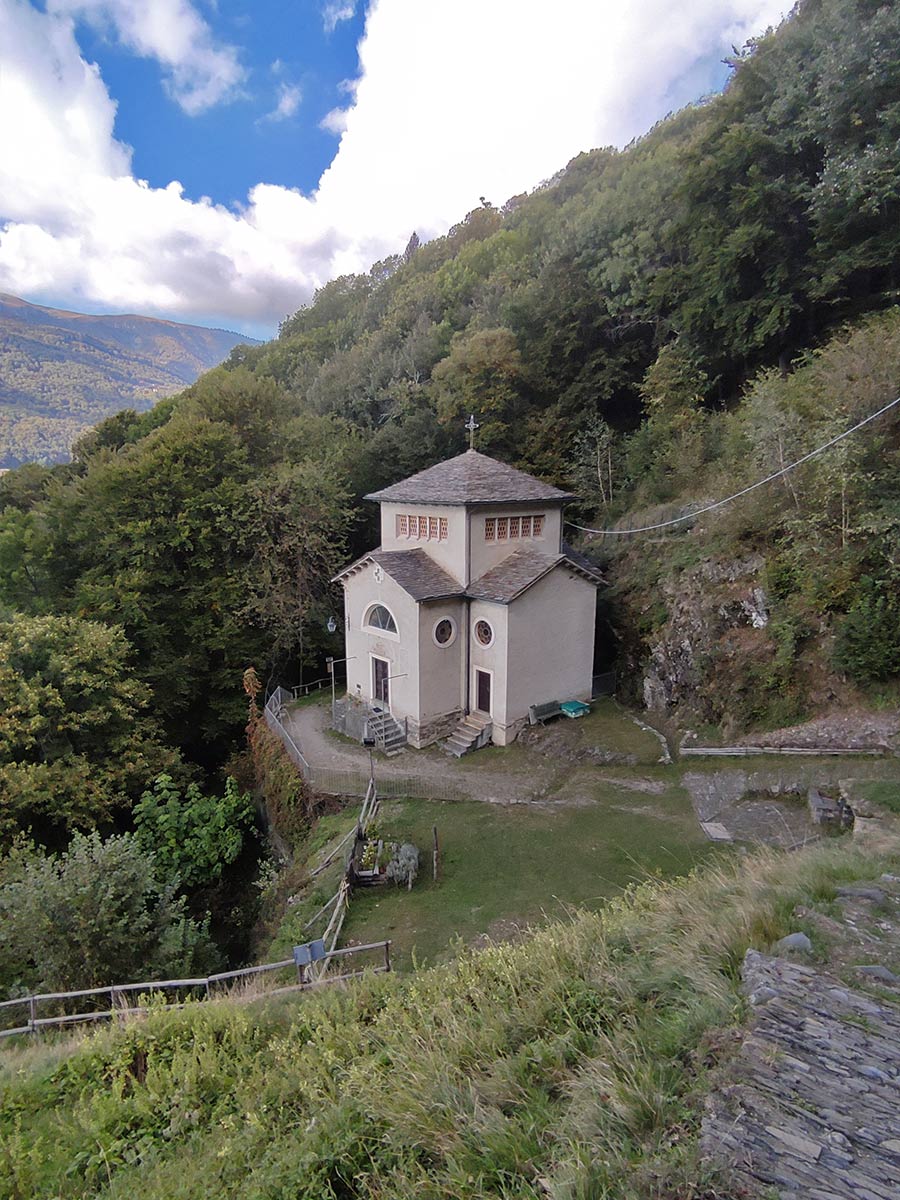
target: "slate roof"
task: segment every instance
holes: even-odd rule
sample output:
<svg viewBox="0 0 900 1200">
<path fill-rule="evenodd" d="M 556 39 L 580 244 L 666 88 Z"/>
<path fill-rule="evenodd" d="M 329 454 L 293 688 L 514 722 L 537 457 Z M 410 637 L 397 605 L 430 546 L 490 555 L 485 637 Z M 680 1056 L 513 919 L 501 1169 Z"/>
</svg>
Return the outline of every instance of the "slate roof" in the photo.
<svg viewBox="0 0 900 1200">
<path fill-rule="evenodd" d="M 541 578 L 559 565 L 564 565 L 598 586 L 602 581 L 600 574 L 586 559 L 579 563 L 565 553 L 554 555 L 546 555 L 530 548 L 520 548 L 492 568 L 469 586 L 466 594 L 471 598 L 505 604 L 509 604 Z"/>
<path fill-rule="evenodd" d="M 379 548 L 366 554 L 347 567 L 336 576 L 334 582 L 340 581 L 350 574 L 372 562 L 379 563 L 390 577 L 416 601 L 443 599 L 462 596 L 465 592 L 461 585 L 432 559 L 424 550 L 419 548 L 397 551 L 386 551 Z"/>
<path fill-rule="evenodd" d="M 457 505 L 530 502 L 541 503 L 562 503 L 574 497 L 528 474 L 474 450 L 469 450 L 453 458 L 437 464 L 406 479 L 367 496 L 369 500 L 423 504 Z"/>
<path fill-rule="evenodd" d="M 564 544 L 564 553 L 548 555 L 528 547 L 519 548 L 465 589 L 421 548 L 389 552 L 380 548 L 364 555 L 346 567 L 332 581 L 339 582 L 372 563 L 379 563 L 396 583 L 416 601 L 423 601 L 465 597 L 505 604 L 510 603 L 555 567 L 564 565 L 596 586 L 603 582 L 600 572 L 585 557 Z"/>
</svg>

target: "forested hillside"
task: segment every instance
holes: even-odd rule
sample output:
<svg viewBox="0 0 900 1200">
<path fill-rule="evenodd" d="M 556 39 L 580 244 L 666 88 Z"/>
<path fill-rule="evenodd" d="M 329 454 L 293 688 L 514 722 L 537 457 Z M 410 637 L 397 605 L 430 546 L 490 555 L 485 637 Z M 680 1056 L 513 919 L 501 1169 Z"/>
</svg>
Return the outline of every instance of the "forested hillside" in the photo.
<svg viewBox="0 0 900 1200">
<path fill-rule="evenodd" d="M 157 400 L 180 390 L 223 359 L 242 338 L 238 334 L 138 316 L 95 316 L 46 308 L 0 293 L 0 468 L 32 460 L 51 462 L 67 459 L 72 443 L 93 424 L 127 406 L 146 410 Z"/>
<path fill-rule="evenodd" d="M 900 158 L 900 8 L 867 0 L 805 0 L 786 24 L 741 52 L 725 94 L 669 118 L 628 149 L 586 152 L 531 194 L 472 211 L 449 234 L 321 289 L 266 346 L 235 349 L 225 365 L 146 413 L 118 413 L 79 440 L 71 465 L 23 467 L 0 478 L 0 584 L 10 640 L 30 645 L 36 619 L 51 650 L 41 662 L 23 652 L 0 685 L 7 714 L 0 764 L 19 805 L 10 824 L 24 830 L 56 795 L 69 761 L 98 789 L 90 763 L 103 760 L 103 742 L 54 727 L 54 737 L 37 736 L 17 698 L 24 678 L 37 689 L 54 686 L 56 663 L 91 678 L 78 621 L 106 631 L 144 743 L 127 756 L 133 772 L 96 800 L 69 804 L 61 833 L 120 820 L 163 763 L 184 780 L 217 770 L 238 745 L 245 716 L 241 674 L 253 662 L 263 679 L 290 683 L 340 648 L 325 626 L 340 602 L 327 581 L 348 556 L 372 543 L 374 514 L 361 496 L 463 448 L 465 415 L 477 416 L 479 448 L 579 492 L 585 500 L 570 516 L 589 526 L 653 523 L 775 470 L 893 398 L 900 387 Z M 890 699 L 900 669 L 900 425 L 895 412 L 778 484 L 670 536 L 583 542 L 609 571 L 607 602 L 623 693 L 739 729 L 794 720 L 832 705 Z M 763 592 L 756 617 L 747 616 L 742 589 Z"/>
</svg>

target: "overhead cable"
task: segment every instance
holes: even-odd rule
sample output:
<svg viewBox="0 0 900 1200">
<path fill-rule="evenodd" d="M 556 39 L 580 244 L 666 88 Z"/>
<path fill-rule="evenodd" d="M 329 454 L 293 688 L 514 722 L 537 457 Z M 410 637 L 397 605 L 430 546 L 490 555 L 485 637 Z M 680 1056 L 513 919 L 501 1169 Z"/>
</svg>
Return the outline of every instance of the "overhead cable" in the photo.
<svg viewBox="0 0 900 1200">
<path fill-rule="evenodd" d="M 654 531 L 675 526 L 694 519 L 699 516 L 722 507 L 783 476 L 827 450 L 876 419 L 900 403 L 900 395 L 888 404 L 830 440 L 779 470 L 722 499 L 694 510 L 677 518 L 636 528 L 605 529 L 596 529 L 585 527 L 567 520 L 566 524 L 583 532 L 600 535 L 623 536 Z"/>
</svg>

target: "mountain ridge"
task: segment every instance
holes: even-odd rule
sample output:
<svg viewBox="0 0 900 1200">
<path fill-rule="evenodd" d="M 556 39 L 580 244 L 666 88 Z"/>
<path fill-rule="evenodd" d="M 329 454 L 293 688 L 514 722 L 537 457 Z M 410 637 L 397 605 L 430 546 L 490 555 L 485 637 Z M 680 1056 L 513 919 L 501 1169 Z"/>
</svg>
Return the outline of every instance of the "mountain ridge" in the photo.
<svg viewBox="0 0 900 1200">
<path fill-rule="evenodd" d="M 187 387 L 203 373 L 220 363 L 236 345 L 258 343 L 233 331 L 187 324 L 135 314 L 89 314 L 35 304 L 8 293 L 0 293 L 0 467 L 10 467 L 33 459 L 46 462 L 65 460 L 74 441 L 95 423 L 127 407 L 145 411 L 155 402 Z"/>
</svg>

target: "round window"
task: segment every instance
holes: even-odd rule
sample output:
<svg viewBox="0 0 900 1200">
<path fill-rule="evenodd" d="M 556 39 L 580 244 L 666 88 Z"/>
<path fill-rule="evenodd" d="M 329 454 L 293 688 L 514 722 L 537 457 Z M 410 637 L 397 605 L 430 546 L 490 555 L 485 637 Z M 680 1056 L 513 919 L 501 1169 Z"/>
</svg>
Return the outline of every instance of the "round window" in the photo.
<svg viewBox="0 0 900 1200">
<path fill-rule="evenodd" d="M 494 634 L 491 626 L 486 620 L 478 620 L 475 625 L 475 635 L 478 642 L 485 647 L 490 646 L 493 641 Z"/>
<path fill-rule="evenodd" d="M 455 637 L 455 626 L 453 622 L 450 618 L 443 618 L 436 623 L 433 632 L 434 641 L 439 646 L 447 646 L 451 644 Z"/>
</svg>

